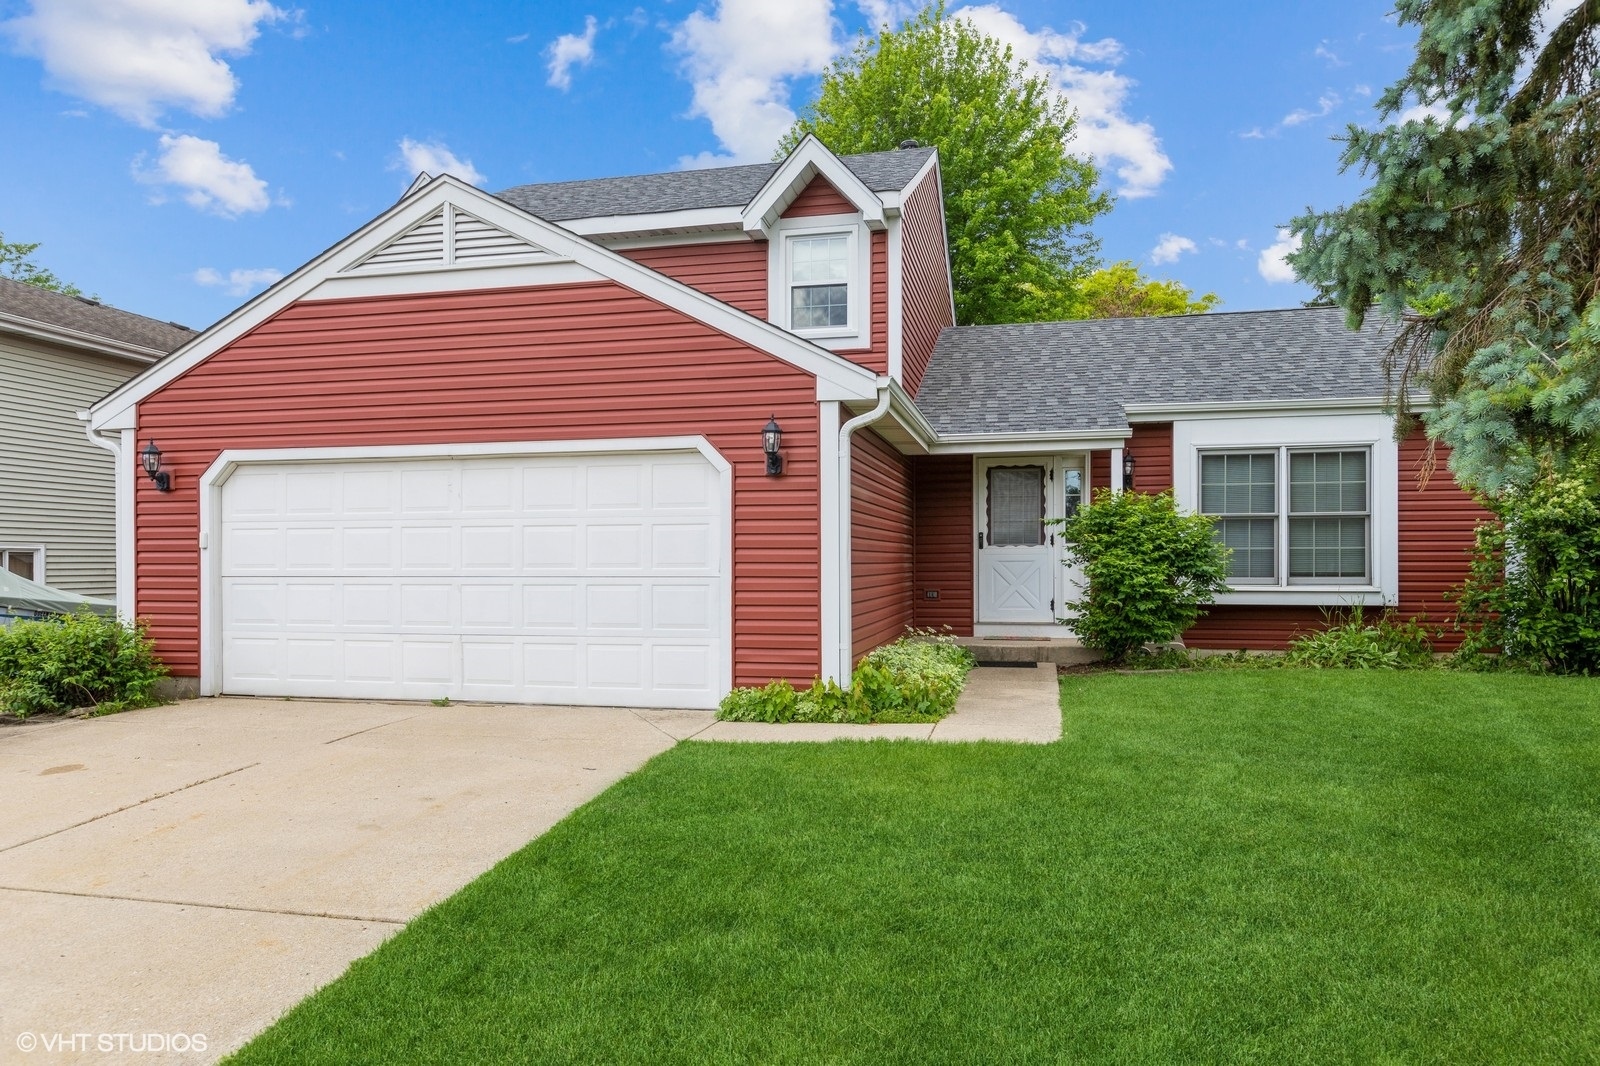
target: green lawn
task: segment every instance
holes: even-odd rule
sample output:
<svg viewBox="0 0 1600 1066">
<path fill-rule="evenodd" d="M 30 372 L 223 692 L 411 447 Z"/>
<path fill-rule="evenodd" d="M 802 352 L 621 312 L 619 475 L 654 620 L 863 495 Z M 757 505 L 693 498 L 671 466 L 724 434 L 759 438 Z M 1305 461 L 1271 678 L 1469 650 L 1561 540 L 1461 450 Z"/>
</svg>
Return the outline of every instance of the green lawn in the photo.
<svg viewBox="0 0 1600 1066">
<path fill-rule="evenodd" d="M 1600 1060 L 1600 682 L 1575 679 L 1286 670 L 1070 677 L 1062 682 L 1065 739 L 1048 747 L 873 742 L 820 745 L 680 744 L 432 911 L 245 1048 L 239 1062 L 1165 1062 L 1568 1062 Z"/>
</svg>

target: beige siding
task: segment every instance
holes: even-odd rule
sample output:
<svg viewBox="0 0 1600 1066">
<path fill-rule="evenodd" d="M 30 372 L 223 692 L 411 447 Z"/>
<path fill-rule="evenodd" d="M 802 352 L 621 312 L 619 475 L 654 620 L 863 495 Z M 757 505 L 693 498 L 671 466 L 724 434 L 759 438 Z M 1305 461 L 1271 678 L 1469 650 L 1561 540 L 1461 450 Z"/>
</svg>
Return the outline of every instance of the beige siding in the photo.
<svg viewBox="0 0 1600 1066">
<path fill-rule="evenodd" d="M 76 415 L 142 368 L 131 361 L 95 356 L 0 333 L 0 548 L 43 546 L 45 550 L 45 580 L 54 587 L 82 594 L 111 597 L 115 590 L 113 463 L 111 453 L 90 444 Z"/>
</svg>

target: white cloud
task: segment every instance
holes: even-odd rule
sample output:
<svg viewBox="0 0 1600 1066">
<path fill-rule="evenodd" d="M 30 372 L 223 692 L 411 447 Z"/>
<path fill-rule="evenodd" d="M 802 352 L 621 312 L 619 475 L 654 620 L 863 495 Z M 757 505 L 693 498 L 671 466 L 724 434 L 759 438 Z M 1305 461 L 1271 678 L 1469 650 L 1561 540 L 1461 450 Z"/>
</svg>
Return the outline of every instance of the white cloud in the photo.
<svg viewBox="0 0 1600 1066">
<path fill-rule="evenodd" d="M 202 267 L 194 272 L 191 279 L 197 284 L 209 287 L 225 287 L 228 295 L 238 297 L 246 296 L 259 289 L 266 288 L 282 278 L 282 272 L 274 268 L 235 268 L 225 276 L 212 267 Z"/>
<path fill-rule="evenodd" d="M 697 10 L 674 29 L 671 45 L 683 56 L 683 67 L 694 88 L 690 116 L 707 118 L 724 151 L 683 158 L 679 164 L 688 167 L 769 160 L 779 140 L 796 118 L 789 104 L 790 79 L 818 72 L 838 54 L 840 46 L 830 0 L 794 0 L 778 5 L 765 0 L 719 0 L 711 14 Z"/>
<path fill-rule="evenodd" d="M 1420 104 L 1407 108 L 1398 115 L 1396 121 L 1401 124 L 1413 121 L 1422 122 L 1430 117 L 1435 119 L 1440 125 L 1449 126 L 1451 117 L 1450 107 L 1442 103 L 1437 102 L 1424 105 Z"/>
<path fill-rule="evenodd" d="M 1254 127 L 1239 134 L 1242 139 L 1265 139 L 1268 135 L 1259 127 Z"/>
<path fill-rule="evenodd" d="M 1317 110 L 1298 109 L 1285 116 L 1281 121 L 1281 125 L 1285 127 L 1292 127 L 1319 118 L 1326 117 L 1343 102 L 1338 92 L 1328 91 L 1319 96 Z"/>
<path fill-rule="evenodd" d="M 514 44 L 520 44 L 525 42 L 531 37 L 531 33 L 522 33 L 506 38 L 507 43 Z"/>
<path fill-rule="evenodd" d="M 1157 244 L 1150 254 L 1151 262 L 1155 264 L 1167 264 L 1175 262 L 1185 253 L 1197 253 L 1198 247 L 1192 239 L 1171 233 L 1162 233 Z"/>
<path fill-rule="evenodd" d="M 160 153 L 153 167 L 145 169 L 142 156 L 135 161 L 134 174 L 139 180 L 156 185 L 174 185 L 183 190 L 183 199 L 193 207 L 228 218 L 264 211 L 272 204 L 265 181 L 259 178 L 248 163 L 230 159 L 222 154 L 219 143 L 188 135 L 163 134 L 159 139 Z"/>
<path fill-rule="evenodd" d="M 32 12 L 0 25 L 23 52 L 41 59 L 52 86 L 109 109 L 137 124 L 153 129 L 163 111 L 174 106 L 204 117 L 220 116 L 232 105 L 239 82 L 222 56 L 247 55 L 262 25 L 290 16 L 265 0 L 34 0 Z"/>
<path fill-rule="evenodd" d="M 438 141 L 420 142 L 406 136 L 399 143 L 400 160 L 390 168 L 404 170 L 413 178 L 422 173 L 434 176 L 444 173 L 448 173 L 472 185 L 483 185 L 487 179 L 469 160 L 458 157 L 449 147 Z"/>
<path fill-rule="evenodd" d="M 867 17 L 869 31 L 874 33 L 884 26 L 896 27 L 920 9 L 920 5 L 910 0 L 856 0 L 856 7 Z"/>
<path fill-rule="evenodd" d="M 564 34 L 557 37 L 546 49 L 548 60 L 548 84 L 563 91 L 571 87 L 571 70 L 574 65 L 586 66 L 591 62 L 594 52 L 594 43 L 598 27 L 596 18 L 591 14 L 585 18 L 585 28 L 583 34 Z"/>
<path fill-rule="evenodd" d="M 1301 241 L 1300 236 L 1291 234 L 1287 228 L 1278 228 L 1277 233 L 1277 240 L 1259 253 L 1257 264 L 1258 272 L 1263 279 L 1271 284 L 1292 283 L 1298 280 L 1292 268 L 1286 261 L 1285 256 L 1300 249 Z"/>
<path fill-rule="evenodd" d="M 1313 55 L 1323 60 L 1329 68 L 1336 68 L 1348 65 L 1328 46 L 1329 42 L 1324 40 L 1315 47 Z"/>
<path fill-rule="evenodd" d="M 1011 46 L 1015 55 L 1044 73 L 1077 113 L 1076 140 L 1072 147 L 1093 157 L 1102 168 L 1113 172 L 1119 183 L 1117 192 L 1126 199 L 1153 195 L 1172 167 L 1150 122 L 1132 120 L 1124 111 L 1135 81 L 1113 69 L 1091 69 L 1091 65 L 1112 68 L 1123 58 L 1122 44 L 1112 38 L 1084 41 L 1085 26 L 1074 22 L 1065 33 L 1047 27 L 1036 32 L 1028 30 L 1015 16 L 992 3 L 958 9 L 950 17 L 965 19 L 981 31 Z"/>
</svg>

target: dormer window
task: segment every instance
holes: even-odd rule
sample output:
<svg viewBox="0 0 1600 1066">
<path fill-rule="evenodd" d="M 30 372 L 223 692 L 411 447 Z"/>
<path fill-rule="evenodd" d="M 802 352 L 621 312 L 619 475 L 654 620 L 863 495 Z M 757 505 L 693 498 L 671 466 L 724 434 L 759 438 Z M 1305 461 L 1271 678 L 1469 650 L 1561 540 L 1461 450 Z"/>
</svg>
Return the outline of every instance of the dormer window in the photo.
<svg viewBox="0 0 1600 1066">
<path fill-rule="evenodd" d="M 790 238 L 788 245 L 790 262 L 791 328 L 797 332 L 821 329 L 843 329 L 849 327 L 849 237 L 843 233 L 826 235 Z"/>
<path fill-rule="evenodd" d="M 866 289 L 870 271 L 870 237 L 857 215 L 785 217 L 779 224 L 772 244 L 770 305 L 773 322 L 829 348 L 846 349 L 868 346 L 870 312 Z"/>
</svg>

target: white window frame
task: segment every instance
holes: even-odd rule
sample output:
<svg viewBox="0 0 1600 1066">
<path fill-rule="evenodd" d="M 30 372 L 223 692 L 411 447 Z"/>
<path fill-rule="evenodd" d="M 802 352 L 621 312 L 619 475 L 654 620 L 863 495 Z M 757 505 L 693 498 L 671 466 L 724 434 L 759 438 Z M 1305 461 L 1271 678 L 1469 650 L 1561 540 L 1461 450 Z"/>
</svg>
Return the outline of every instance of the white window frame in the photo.
<svg viewBox="0 0 1600 1066">
<path fill-rule="evenodd" d="M 1248 513 L 1200 512 L 1220 518 L 1272 520 L 1274 524 L 1274 575 L 1270 578 L 1232 578 L 1233 587 L 1277 589 L 1306 586 L 1375 587 L 1373 576 L 1373 552 L 1372 499 L 1373 463 L 1371 447 L 1365 446 L 1281 446 L 1240 449 L 1201 448 L 1197 465 L 1197 478 L 1203 470 L 1205 457 L 1270 455 L 1273 463 L 1274 512 L 1266 513 Z M 1290 527 L 1295 517 L 1306 518 L 1332 517 L 1361 518 L 1364 524 L 1365 573 L 1355 578 L 1295 577 L 1291 571 Z M 1337 454 L 1362 453 L 1365 462 L 1367 507 L 1364 511 L 1295 513 L 1291 508 L 1291 460 L 1296 454 Z"/>
<path fill-rule="evenodd" d="M 831 349 L 869 348 L 871 341 L 871 236 L 859 214 L 846 215 L 810 216 L 780 220 L 769 246 L 768 293 L 769 320 L 796 335 Z M 791 323 L 792 290 L 790 242 L 795 238 L 842 236 L 847 237 L 848 285 L 848 321 L 845 326 L 814 329 L 794 329 Z"/>
<path fill-rule="evenodd" d="M 46 584 L 46 546 L 38 544 L 0 543 L 0 568 L 9 571 L 8 562 L 5 556 L 11 553 L 28 553 L 34 555 L 34 574 L 30 580 L 38 584 Z"/>
<path fill-rule="evenodd" d="M 1308 411 L 1304 413 L 1178 418 L 1173 421 L 1174 493 L 1180 508 L 1199 513 L 1200 456 L 1204 453 L 1278 452 L 1275 490 L 1278 494 L 1276 581 L 1269 584 L 1241 580 L 1215 599 L 1220 604 L 1351 606 L 1385 606 L 1399 603 L 1398 537 L 1399 464 L 1392 419 L 1386 415 Z M 1287 578 L 1288 494 L 1287 452 L 1351 450 L 1368 451 L 1368 580 L 1363 582 Z"/>
</svg>

